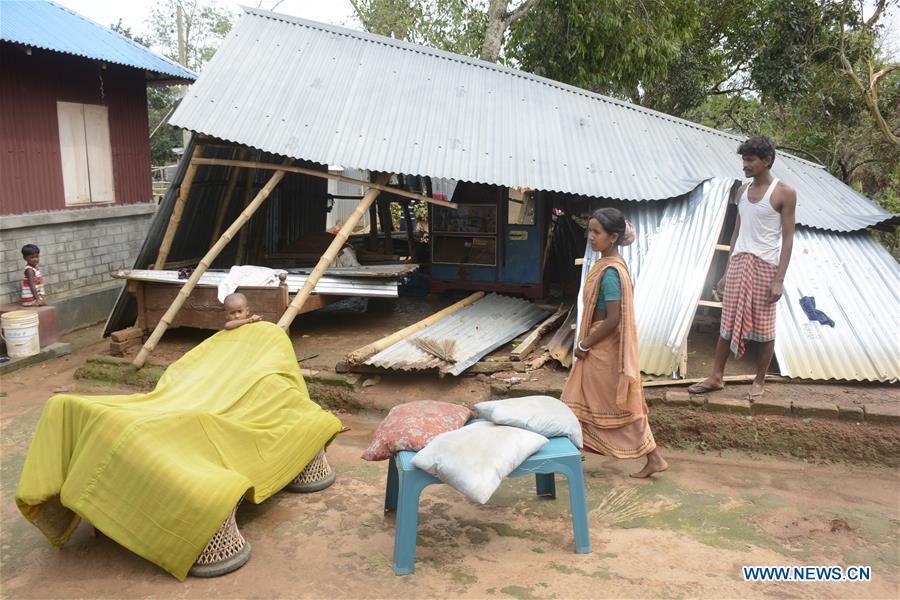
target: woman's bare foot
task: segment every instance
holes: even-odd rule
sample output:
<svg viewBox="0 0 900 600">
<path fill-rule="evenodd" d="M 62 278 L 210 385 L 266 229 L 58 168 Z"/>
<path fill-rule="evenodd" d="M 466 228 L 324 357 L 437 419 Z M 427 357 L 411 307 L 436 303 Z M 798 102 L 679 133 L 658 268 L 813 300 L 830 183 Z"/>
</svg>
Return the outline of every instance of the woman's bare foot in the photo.
<svg viewBox="0 0 900 600">
<path fill-rule="evenodd" d="M 631 474 L 631 477 L 636 478 L 647 478 L 655 473 L 662 472 L 668 469 L 668 464 L 661 456 L 658 450 L 654 450 L 653 452 L 647 455 L 647 461 L 644 467 L 639 472 Z"/>
</svg>

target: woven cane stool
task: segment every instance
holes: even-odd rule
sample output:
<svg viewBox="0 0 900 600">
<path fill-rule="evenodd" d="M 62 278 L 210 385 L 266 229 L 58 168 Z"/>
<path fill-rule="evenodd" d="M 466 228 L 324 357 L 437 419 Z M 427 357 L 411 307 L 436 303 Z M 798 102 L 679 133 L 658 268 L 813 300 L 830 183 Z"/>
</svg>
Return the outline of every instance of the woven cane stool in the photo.
<svg viewBox="0 0 900 600">
<path fill-rule="evenodd" d="M 581 453 L 566 437 L 551 438 L 538 452 L 535 452 L 508 476 L 535 475 L 537 496 L 556 497 L 555 473 L 562 473 L 568 481 L 575 553 L 591 553 L 591 544 L 589 534 Z M 419 497 L 426 486 L 444 483 L 410 463 L 416 452 L 402 451 L 390 459 L 384 504 L 385 512 L 397 511 L 394 547 L 394 571 L 396 575 L 413 574 L 416 548 L 416 536 L 418 521 Z"/>
<path fill-rule="evenodd" d="M 297 493 L 308 493 L 320 491 L 332 485 L 336 477 L 336 473 L 329 464 L 327 460 L 324 447 L 303 470 L 284 489 L 287 491 Z"/>
<path fill-rule="evenodd" d="M 189 572 L 189 576 L 202 577 L 215 577 L 227 574 L 240 568 L 250 559 L 251 548 L 237 528 L 235 516 L 240 502 L 238 503 L 220 528 L 213 536 Z"/>
</svg>

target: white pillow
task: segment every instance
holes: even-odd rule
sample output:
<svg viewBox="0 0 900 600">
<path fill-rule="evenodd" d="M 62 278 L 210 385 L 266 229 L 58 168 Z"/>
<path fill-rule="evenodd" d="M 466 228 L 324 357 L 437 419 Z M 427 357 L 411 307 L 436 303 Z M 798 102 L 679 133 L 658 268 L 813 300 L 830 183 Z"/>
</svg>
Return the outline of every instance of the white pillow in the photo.
<svg viewBox="0 0 900 600">
<path fill-rule="evenodd" d="M 567 437 L 579 449 L 583 447 L 582 429 L 578 419 L 567 405 L 558 399 L 548 396 L 529 396 L 477 403 L 474 407 L 481 417 L 499 425 L 507 425 L 529 430 L 547 437 Z"/>
<path fill-rule="evenodd" d="M 505 477 L 548 441 L 546 437 L 523 429 L 501 426 L 488 422 L 478 422 L 437 436 L 415 455 L 411 462 L 414 466 L 427 472 L 455 488 L 471 500 L 482 504 L 486 503 Z"/>
</svg>

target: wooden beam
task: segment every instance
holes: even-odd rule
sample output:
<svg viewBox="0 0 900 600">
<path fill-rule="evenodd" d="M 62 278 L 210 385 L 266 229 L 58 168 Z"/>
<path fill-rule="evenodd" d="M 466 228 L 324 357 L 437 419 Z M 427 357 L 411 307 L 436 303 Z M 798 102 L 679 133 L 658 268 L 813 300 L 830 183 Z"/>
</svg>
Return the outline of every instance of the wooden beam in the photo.
<svg viewBox="0 0 900 600">
<path fill-rule="evenodd" d="M 538 344 L 543 336 L 553 328 L 567 313 L 562 304 L 557 311 L 533 330 L 510 354 L 510 358 L 514 361 L 519 361 L 526 357 Z"/>
<path fill-rule="evenodd" d="M 698 301 L 698 306 L 701 306 L 715 308 L 722 308 L 723 306 L 722 302 L 702 300 Z"/>
<path fill-rule="evenodd" d="M 164 333 L 206 270 L 233 237 L 247 222 L 285 175 L 285 171 L 276 171 L 252 201 L 225 232 L 212 248 L 207 252 L 189 278 L 182 287 L 172 304 L 157 324 L 149 338 L 133 361 L 133 365 L 139 369 L 144 365 L 149 355 L 154 349 Z"/>
<path fill-rule="evenodd" d="M 479 300 L 485 296 L 484 292 L 476 292 L 462 300 L 416 323 L 402 329 L 390 335 L 350 353 L 347 358 L 351 365 L 361 364 L 379 352 L 405 338 L 425 328 L 443 318 Z"/>
<path fill-rule="evenodd" d="M 184 177 L 178 190 L 174 206 L 153 268 L 159 270 L 163 268 L 169 255 L 174 238 L 180 223 L 186 202 L 189 195 L 192 183 L 197 171 L 199 163 L 194 162 L 198 158 L 192 158 L 188 166 Z M 203 148 L 202 144 L 194 146 L 193 154 L 198 157 L 202 154 Z"/>
<path fill-rule="evenodd" d="M 289 172 L 302 174 L 361 186 L 416 200 L 426 201 L 430 203 L 456 209 L 458 205 L 452 202 L 431 198 L 425 195 L 406 191 L 383 184 L 375 183 L 334 174 L 296 166 L 286 167 L 277 164 L 254 161 L 246 161 L 210 158 L 196 158 L 191 161 L 200 165 L 221 166 L 234 166 L 267 170 L 285 170 Z"/>
<path fill-rule="evenodd" d="M 687 376 L 688 349 L 688 343 L 686 338 L 682 349 L 682 353 L 680 358 L 679 371 L 679 375 L 683 378 Z"/>
<path fill-rule="evenodd" d="M 319 261 L 277 324 L 286 331 L 300 310 L 321 277 L 334 260 L 362 217 L 381 192 L 381 189 L 390 178 L 390 174 L 384 173 L 377 177 L 376 187 L 371 187 L 344 224 Z"/>
<path fill-rule="evenodd" d="M 644 388 L 651 387 L 674 386 L 689 385 L 705 381 L 706 377 L 698 377 L 700 378 L 680 379 L 675 380 L 669 379 L 658 379 L 641 381 Z M 753 374 L 746 375 L 738 375 L 724 376 L 722 380 L 726 383 L 750 383 L 757 377 Z M 764 380 L 774 382 L 789 382 L 791 379 L 778 375 L 773 375 L 767 374 Z"/>
</svg>

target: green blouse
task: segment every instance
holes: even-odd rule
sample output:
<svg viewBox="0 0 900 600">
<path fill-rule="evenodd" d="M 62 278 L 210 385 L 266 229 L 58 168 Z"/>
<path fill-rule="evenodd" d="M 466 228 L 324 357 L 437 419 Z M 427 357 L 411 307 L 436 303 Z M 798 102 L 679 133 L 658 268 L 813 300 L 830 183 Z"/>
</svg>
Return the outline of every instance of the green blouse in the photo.
<svg viewBox="0 0 900 600">
<path fill-rule="evenodd" d="M 620 278 L 617 270 L 612 267 L 608 267 L 605 271 L 601 280 L 599 293 L 596 308 L 602 310 L 606 310 L 606 302 L 611 301 L 620 301 L 622 296 Z"/>
</svg>

